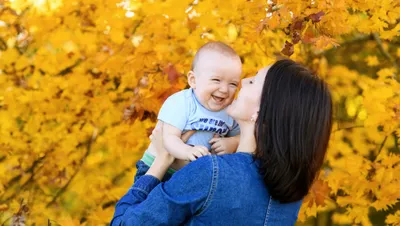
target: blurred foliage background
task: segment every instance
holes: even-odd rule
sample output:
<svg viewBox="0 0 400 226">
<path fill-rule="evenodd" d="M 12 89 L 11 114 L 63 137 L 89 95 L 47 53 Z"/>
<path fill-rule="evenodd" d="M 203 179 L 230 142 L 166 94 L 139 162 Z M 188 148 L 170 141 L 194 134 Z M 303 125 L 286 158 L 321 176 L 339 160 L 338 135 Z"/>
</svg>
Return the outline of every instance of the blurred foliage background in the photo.
<svg viewBox="0 0 400 226">
<path fill-rule="evenodd" d="M 400 1 L 383 0 L 181 0 L 0 0 L 0 224 L 5 225 L 105 225 L 111 220 L 115 203 L 132 185 L 136 162 L 149 144 L 148 135 L 155 123 L 157 113 L 164 100 L 173 93 L 186 87 L 186 76 L 196 50 L 205 43 L 212 40 L 222 41 L 232 46 L 241 57 L 244 69 L 243 77 L 256 74 L 257 70 L 283 56 L 288 57 L 306 65 L 329 83 L 334 96 L 335 108 L 333 133 L 325 164 L 319 178 L 304 201 L 298 219 L 305 225 L 400 225 L 400 153 L 399 149 L 400 123 L 400 23 Z M 129 118 L 123 118 L 125 108 L 133 112 Z"/>
</svg>

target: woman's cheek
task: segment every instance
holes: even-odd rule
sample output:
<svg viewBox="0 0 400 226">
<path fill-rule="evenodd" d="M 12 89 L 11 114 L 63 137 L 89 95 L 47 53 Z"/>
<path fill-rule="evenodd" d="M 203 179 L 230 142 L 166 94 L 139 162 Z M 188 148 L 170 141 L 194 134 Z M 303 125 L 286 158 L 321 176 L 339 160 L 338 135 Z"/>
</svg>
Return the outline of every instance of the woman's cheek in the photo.
<svg viewBox="0 0 400 226">
<path fill-rule="evenodd" d="M 230 104 L 226 109 L 227 114 L 233 117 L 235 116 L 233 114 L 235 106 L 235 100 L 232 104 L 231 102 L 231 106 Z"/>
</svg>

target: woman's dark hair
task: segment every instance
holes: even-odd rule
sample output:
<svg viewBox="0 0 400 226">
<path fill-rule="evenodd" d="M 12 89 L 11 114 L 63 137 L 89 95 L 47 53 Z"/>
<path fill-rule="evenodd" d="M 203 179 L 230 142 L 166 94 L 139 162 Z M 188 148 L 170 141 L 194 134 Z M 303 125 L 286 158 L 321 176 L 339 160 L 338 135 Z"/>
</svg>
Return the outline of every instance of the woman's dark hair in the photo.
<svg viewBox="0 0 400 226">
<path fill-rule="evenodd" d="M 328 145 L 332 124 L 332 104 L 331 95 L 326 83 L 299 64 L 291 60 L 279 60 L 271 66 L 266 75 L 261 98 L 261 103 L 255 130 L 257 145 L 255 158 L 261 160 L 260 169 L 270 193 L 273 198 L 283 203 L 298 201 L 306 196 L 323 162 Z"/>
</svg>

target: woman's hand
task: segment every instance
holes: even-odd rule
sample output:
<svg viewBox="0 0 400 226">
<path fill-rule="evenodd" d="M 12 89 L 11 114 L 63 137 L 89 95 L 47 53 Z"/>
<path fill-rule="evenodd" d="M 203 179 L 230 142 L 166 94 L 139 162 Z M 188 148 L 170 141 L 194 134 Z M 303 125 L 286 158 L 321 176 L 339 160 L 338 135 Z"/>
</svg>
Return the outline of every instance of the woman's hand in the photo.
<svg viewBox="0 0 400 226">
<path fill-rule="evenodd" d="M 156 154 L 156 158 L 161 159 L 166 163 L 170 165 L 174 160 L 175 158 L 168 153 L 165 149 L 163 143 L 162 131 L 163 129 L 163 122 L 159 121 L 158 121 L 155 128 L 154 128 L 150 137 L 151 142 L 154 147 Z"/>
<path fill-rule="evenodd" d="M 158 121 L 156 125 L 156 126 L 152 132 L 152 135 L 150 135 L 151 145 L 153 145 L 153 147 L 156 153 L 156 157 L 152 165 L 146 174 L 154 176 L 161 180 L 165 174 L 170 165 L 172 164 L 175 159 L 173 156 L 168 153 L 164 147 L 163 142 L 162 134 L 163 126 L 164 122 Z M 189 131 L 180 136 L 184 143 L 185 142 L 186 142 L 195 131 Z"/>
</svg>

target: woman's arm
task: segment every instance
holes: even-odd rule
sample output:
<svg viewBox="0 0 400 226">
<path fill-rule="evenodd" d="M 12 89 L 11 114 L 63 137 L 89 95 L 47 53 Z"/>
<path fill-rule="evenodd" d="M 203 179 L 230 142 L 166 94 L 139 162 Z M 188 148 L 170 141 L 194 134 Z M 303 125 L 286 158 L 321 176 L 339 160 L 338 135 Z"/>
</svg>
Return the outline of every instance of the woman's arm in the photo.
<svg viewBox="0 0 400 226">
<path fill-rule="evenodd" d="M 164 169 L 156 170 L 154 175 L 152 172 L 143 176 L 129 189 L 128 193 L 123 196 L 117 204 L 114 217 L 111 223 L 112 226 L 119 225 L 177 225 L 182 223 L 189 217 L 201 212 L 205 207 L 210 190 L 213 173 L 213 157 L 207 156 L 200 158 L 194 162 L 189 164 L 174 174 L 170 180 L 164 183 L 160 183 L 160 180 L 155 177 L 153 177 Z"/>
<path fill-rule="evenodd" d="M 163 139 L 161 134 L 163 129 L 163 122 L 158 122 L 150 137 L 153 147 L 157 153 L 157 157 L 146 174 L 137 181 L 131 188 L 120 200 L 117 204 L 113 219 L 110 225 L 121 225 L 126 217 L 130 217 L 129 211 L 131 211 L 143 205 L 138 205 L 144 201 L 145 201 L 150 192 L 158 185 L 165 174 L 168 168 L 175 159 L 164 150 Z M 195 131 L 189 131 L 182 135 L 181 139 L 186 142 Z M 184 172 L 177 175 L 184 178 L 183 180 L 177 179 L 178 183 L 185 183 L 185 180 L 189 179 Z M 155 194 L 153 199 L 157 199 L 161 198 L 163 193 L 159 194 Z M 143 212 L 143 215 L 139 214 L 138 217 L 153 216 L 151 215 L 145 215 Z M 151 204 L 150 209 L 144 207 L 144 210 L 150 210 L 152 205 Z M 139 218 L 133 218 L 133 220 L 139 220 Z M 176 186 L 172 183 L 171 187 Z M 159 205 L 163 205 L 161 201 Z M 141 211 L 135 211 L 136 213 Z M 152 201 L 150 197 L 150 201 Z"/>
</svg>

